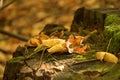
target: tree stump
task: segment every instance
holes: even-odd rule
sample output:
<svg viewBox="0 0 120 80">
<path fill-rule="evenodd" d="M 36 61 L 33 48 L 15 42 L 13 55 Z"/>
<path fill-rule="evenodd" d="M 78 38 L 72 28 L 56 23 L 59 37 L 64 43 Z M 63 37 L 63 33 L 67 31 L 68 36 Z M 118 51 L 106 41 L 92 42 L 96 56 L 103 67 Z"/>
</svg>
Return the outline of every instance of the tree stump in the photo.
<svg viewBox="0 0 120 80">
<path fill-rule="evenodd" d="M 18 47 L 16 51 L 13 55 L 13 59 L 12 59 L 7 62 L 4 75 L 3 80 L 119 80 L 120 78 L 120 73 L 119 75 L 120 69 L 120 65 L 119 61 L 118 64 L 110 63 L 102 61 L 98 61 L 95 56 L 96 50 L 95 51 L 94 49 L 87 53 L 89 55 L 83 55 L 71 54 L 67 52 L 61 53 L 55 53 L 51 55 L 46 51 L 41 50 L 43 51 L 34 52 L 35 47 L 29 47 L 23 46 L 25 47 Z M 81 8 L 76 11 L 73 22 L 71 27 L 71 31 L 76 32 L 78 32 L 81 25 L 83 29 L 91 30 L 96 29 L 100 31 L 100 32 L 104 30 L 105 27 L 104 26 L 108 24 L 108 25 L 112 23 L 111 22 L 110 20 L 107 24 L 106 21 L 107 16 L 112 15 L 110 14 L 115 13 L 115 15 L 118 15 L 119 11 L 116 9 L 92 9 L 94 10 Z M 57 31 L 55 34 L 58 34 L 59 32 L 60 31 L 65 29 L 60 25 L 61 27 L 56 28 L 57 26 L 56 24 L 52 25 L 54 26 L 50 25 L 50 30 L 49 30 L 49 25 L 43 30 L 45 33 L 52 33 L 54 30 Z M 34 53 L 36 53 L 30 57 L 27 57 L 30 55 Z M 114 35 L 114 38 L 119 35 L 117 32 L 117 35 Z M 72 32 L 68 32 L 69 34 L 65 36 L 67 36 L 70 34 L 72 34 Z M 91 44 L 95 45 L 97 44 L 93 43 Z M 101 45 L 100 47 L 97 50 L 100 50 Z M 46 31 L 48 30 L 49 31 L 49 32 Z M 118 40 L 117 44 L 119 42 Z M 52 26 L 52 31 L 51 29 Z"/>
<path fill-rule="evenodd" d="M 79 32 L 79 28 L 87 29 L 91 31 L 92 30 L 96 29 L 100 32 L 103 32 L 105 28 L 104 25 L 105 27 L 106 19 L 107 17 L 113 14 L 119 15 L 120 14 L 120 10 L 117 8 L 103 8 L 91 9 L 79 8 L 75 13 L 74 19 L 71 26 L 71 31 L 75 32 Z"/>
</svg>

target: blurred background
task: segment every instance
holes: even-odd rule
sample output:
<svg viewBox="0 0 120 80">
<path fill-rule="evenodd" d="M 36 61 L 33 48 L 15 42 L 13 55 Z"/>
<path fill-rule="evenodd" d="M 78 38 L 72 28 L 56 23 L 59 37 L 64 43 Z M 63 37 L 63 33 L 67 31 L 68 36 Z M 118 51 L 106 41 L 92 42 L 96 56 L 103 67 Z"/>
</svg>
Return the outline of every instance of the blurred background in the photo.
<svg viewBox="0 0 120 80">
<path fill-rule="evenodd" d="M 18 39 L 13 38 L 12 36 L 4 35 L 3 32 L 4 31 L 11 33 L 13 33 L 17 35 L 18 36 L 20 35 L 25 38 L 29 38 L 34 35 L 38 34 L 44 27 L 47 24 L 53 23 L 56 24 L 61 24 L 66 28 L 69 30 L 74 16 L 74 12 L 79 8 L 81 7 L 90 8 L 120 8 L 120 2 L 119 0 L 1 0 L 0 9 L 0 80 L 2 80 L 3 75 L 6 62 L 7 61 L 12 58 L 12 54 L 16 49 L 19 46 L 24 46 L 25 42 Z M 6 4 L 9 4 L 9 6 L 5 7 Z M 12 3 L 10 2 L 12 1 Z"/>
</svg>

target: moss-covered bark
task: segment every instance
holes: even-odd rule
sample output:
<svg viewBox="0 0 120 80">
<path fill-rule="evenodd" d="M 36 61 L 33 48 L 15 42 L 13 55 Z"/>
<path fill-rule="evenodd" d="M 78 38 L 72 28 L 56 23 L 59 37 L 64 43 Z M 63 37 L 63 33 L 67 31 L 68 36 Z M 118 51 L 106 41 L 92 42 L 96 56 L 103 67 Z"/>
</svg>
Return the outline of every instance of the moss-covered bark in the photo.
<svg viewBox="0 0 120 80">
<path fill-rule="evenodd" d="M 77 10 L 75 14 L 73 22 L 71 26 L 71 31 L 75 32 L 82 33 L 82 36 L 86 30 L 88 32 L 93 30 L 96 29 L 98 30 L 98 34 L 95 35 L 98 37 L 92 36 L 91 37 L 90 43 L 95 46 L 93 48 L 100 50 L 102 50 L 106 51 L 108 49 L 109 52 L 116 53 L 120 52 L 120 47 L 119 49 L 120 45 L 119 47 L 120 44 L 119 39 L 119 33 L 116 32 L 120 32 L 120 20 L 119 13 L 120 15 L 120 10 L 119 10 L 116 8 L 106 8 L 108 9 L 104 8 L 92 9 L 87 9 L 81 8 Z M 112 37 L 112 39 L 110 43 L 110 44 L 109 46 L 109 42 Z M 102 45 L 102 49 L 101 47 Z"/>
</svg>

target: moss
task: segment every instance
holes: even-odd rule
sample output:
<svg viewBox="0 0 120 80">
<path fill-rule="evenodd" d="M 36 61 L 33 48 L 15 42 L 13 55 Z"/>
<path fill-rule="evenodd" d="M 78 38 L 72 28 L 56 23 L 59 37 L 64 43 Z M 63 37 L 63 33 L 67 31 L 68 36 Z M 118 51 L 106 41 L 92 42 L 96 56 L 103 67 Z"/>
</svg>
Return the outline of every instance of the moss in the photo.
<svg viewBox="0 0 120 80">
<path fill-rule="evenodd" d="M 109 46 L 108 51 L 112 53 L 118 53 L 120 49 L 120 19 L 119 15 L 115 14 L 111 14 L 113 15 L 108 15 L 106 19 L 105 20 L 105 28 L 104 33 L 106 45 L 106 48 L 108 44 L 110 39 L 112 39 Z"/>
<path fill-rule="evenodd" d="M 108 51 L 112 53 L 116 53 L 120 52 L 120 32 L 117 32 L 112 38 Z"/>
<path fill-rule="evenodd" d="M 120 25 L 108 25 L 110 26 L 105 26 L 104 34 L 107 39 L 112 37 L 113 36 L 118 32 L 120 31 Z"/>
<path fill-rule="evenodd" d="M 115 14 L 110 14 L 109 16 L 108 14 L 105 20 L 105 26 L 108 26 L 112 24 L 112 25 L 119 24 L 120 20 L 120 19 L 119 15 Z"/>
<path fill-rule="evenodd" d="M 8 61 L 8 63 L 12 63 L 19 62 L 25 59 L 25 57 L 21 56 L 13 58 L 12 59 Z"/>
<path fill-rule="evenodd" d="M 87 60 L 85 59 L 87 58 L 82 55 L 74 55 L 74 58 L 77 60 Z"/>
</svg>

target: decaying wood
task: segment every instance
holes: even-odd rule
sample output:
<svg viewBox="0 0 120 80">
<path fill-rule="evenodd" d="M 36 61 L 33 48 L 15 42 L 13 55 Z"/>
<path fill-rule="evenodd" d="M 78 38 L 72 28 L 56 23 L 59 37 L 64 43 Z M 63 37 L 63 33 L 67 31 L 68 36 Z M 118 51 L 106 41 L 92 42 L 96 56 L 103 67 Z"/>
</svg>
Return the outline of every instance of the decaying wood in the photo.
<svg viewBox="0 0 120 80">
<path fill-rule="evenodd" d="M 75 13 L 73 22 L 72 23 L 71 27 L 71 31 L 75 32 L 79 32 L 79 29 L 77 29 L 82 27 L 84 29 L 92 30 L 96 29 L 100 32 L 103 32 L 104 28 L 105 22 L 106 17 L 112 14 L 118 14 L 119 15 L 120 14 L 120 10 L 117 8 L 103 8 L 91 9 L 79 8 Z"/>
<path fill-rule="evenodd" d="M 108 80 L 108 79 L 110 80 L 109 75 L 111 75 L 112 79 L 114 79 L 119 80 L 120 74 L 117 73 L 120 71 L 119 66 L 120 68 L 120 64 L 116 64 L 116 65 L 111 63 L 107 63 L 98 61 L 96 59 L 92 59 L 83 61 L 77 60 L 74 56 L 76 55 L 72 54 L 65 53 L 63 54 L 55 54 L 50 56 L 46 56 L 47 53 L 45 53 L 42 55 L 42 52 L 39 52 L 31 58 L 22 60 L 20 57 L 21 56 L 23 56 L 27 53 L 26 52 L 24 47 L 19 47 L 15 53 L 14 54 L 15 58 L 17 59 L 10 61 L 12 60 L 8 61 L 6 66 L 3 80 L 91 80 L 92 79 L 97 80 L 101 79 Z M 32 48 L 28 48 L 28 53 L 33 50 Z M 42 60 L 41 57 L 42 56 L 43 56 Z M 19 57 L 20 58 L 17 58 L 15 57 Z"/>
<path fill-rule="evenodd" d="M 46 50 L 34 52 L 35 47 L 18 47 L 18 48 L 14 54 L 13 55 L 13 59 L 7 62 L 4 75 L 3 80 L 119 80 L 120 76 L 119 71 L 120 73 L 120 65 L 118 61 L 118 64 L 109 63 L 97 61 L 95 57 L 86 59 L 81 59 L 81 55 L 71 54 L 67 52 L 62 53 L 58 53 L 50 55 Z M 99 9 L 87 10 L 83 8 L 81 8 L 76 11 L 72 25 L 71 30 L 71 31 L 76 32 L 80 31 L 79 30 L 78 28 L 81 26 L 86 29 L 91 30 L 96 29 L 99 31 L 100 31 L 104 30 L 105 20 L 106 16 L 112 13 L 118 13 L 120 12 L 116 9 Z M 46 34 L 50 34 L 55 31 L 59 32 L 59 30 L 64 30 L 63 26 L 54 24 L 52 25 L 47 25 L 47 27 L 42 31 L 46 33 Z M 55 27 L 58 26 L 62 26 L 58 28 Z M 52 30 L 50 29 L 53 28 Z M 48 29 L 48 33 L 47 31 Z M 83 55 L 82 57 L 84 57 Z M 31 55 L 33 56 L 30 56 Z"/>
</svg>

